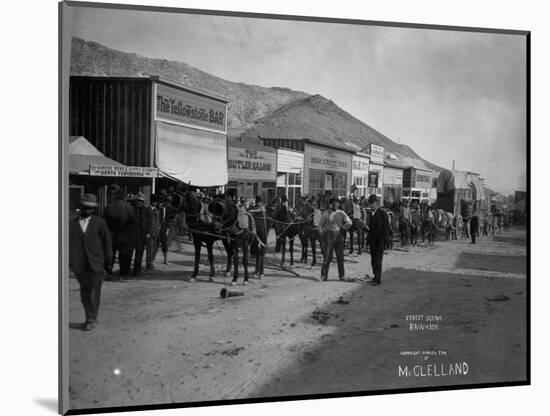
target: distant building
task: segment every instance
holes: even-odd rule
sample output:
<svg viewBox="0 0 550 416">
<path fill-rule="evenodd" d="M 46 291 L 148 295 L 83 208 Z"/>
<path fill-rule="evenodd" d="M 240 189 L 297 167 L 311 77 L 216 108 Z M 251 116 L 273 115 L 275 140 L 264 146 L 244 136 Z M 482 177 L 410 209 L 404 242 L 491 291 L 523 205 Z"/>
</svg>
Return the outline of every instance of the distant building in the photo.
<svg viewBox="0 0 550 416">
<path fill-rule="evenodd" d="M 362 153 L 366 153 L 370 155 L 370 162 L 367 187 L 368 194 L 376 194 L 381 204 L 383 205 L 383 198 L 382 191 L 384 180 L 384 147 L 373 143 L 370 143 L 361 150 Z"/>
<path fill-rule="evenodd" d="M 308 138 L 298 139 L 260 138 L 265 145 L 277 149 L 277 194 L 286 193 L 288 197 L 290 206 L 294 206 L 298 198 L 302 195 L 324 195 L 328 193 L 338 196 L 344 196 L 349 194 L 351 185 L 352 157 L 355 152 L 352 148 L 343 145 L 339 146 L 328 144 Z M 292 166 L 301 163 L 301 166 Z"/>
<path fill-rule="evenodd" d="M 260 140 L 243 137 L 233 138 L 228 140 L 228 154 L 227 159 L 229 181 L 226 188 L 227 192 L 241 198 L 251 201 L 257 196 L 261 196 L 263 201 L 267 202 L 272 201 L 275 197 L 277 172 L 277 153 L 273 148 L 264 146 Z"/>
<path fill-rule="evenodd" d="M 418 203 L 425 201 L 433 203 L 436 198 L 436 184 L 437 180 L 434 176 L 434 172 L 430 170 L 411 166 L 403 170 L 403 189 L 402 198 L 405 200 L 409 200 Z"/>
</svg>

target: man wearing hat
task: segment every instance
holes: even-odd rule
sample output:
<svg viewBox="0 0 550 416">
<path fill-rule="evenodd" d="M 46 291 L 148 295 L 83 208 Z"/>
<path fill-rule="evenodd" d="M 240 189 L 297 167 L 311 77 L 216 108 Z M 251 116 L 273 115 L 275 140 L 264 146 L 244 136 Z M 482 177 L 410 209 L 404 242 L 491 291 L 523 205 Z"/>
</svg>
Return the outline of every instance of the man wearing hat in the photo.
<svg viewBox="0 0 550 416">
<path fill-rule="evenodd" d="M 319 230 L 324 241 L 324 254 L 323 263 L 321 271 L 321 279 L 325 282 L 328 278 L 328 274 L 329 266 L 335 252 L 337 261 L 339 280 L 345 280 L 344 257 L 343 233 L 351 227 L 352 223 L 350 219 L 345 212 L 339 209 L 339 199 L 334 196 L 329 199 L 330 207 L 325 212 L 320 221 Z"/>
<path fill-rule="evenodd" d="M 138 277 L 142 276 L 142 266 L 143 256 L 147 241 L 151 237 L 152 231 L 151 227 L 152 225 L 152 213 L 149 207 L 145 207 L 145 195 L 139 191 L 134 200 L 134 228 L 133 232 L 135 245 L 135 254 L 133 270 L 133 276 Z"/>
<path fill-rule="evenodd" d="M 105 271 L 110 273 L 112 269 L 112 246 L 110 233 L 104 220 L 98 216 L 92 215 L 97 207 L 97 197 L 92 194 L 85 194 L 80 201 L 81 208 L 79 216 L 71 220 L 69 224 L 69 267 L 73 270 L 80 285 L 80 293 L 85 312 L 86 321 L 82 326 L 82 330 L 91 330 L 96 326 L 100 300 L 101 288 Z"/>
<path fill-rule="evenodd" d="M 369 231 L 367 235 L 367 238 L 370 249 L 372 270 L 374 275 L 370 283 L 371 285 L 375 286 L 381 284 L 382 262 L 385 245 L 388 239 L 389 233 L 389 220 L 387 214 L 380 208 L 377 196 L 373 194 L 371 194 L 368 199 L 368 203 L 372 211 L 369 223 Z"/>
<path fill-rule="evenodd" d="M 104 217 L 111 234 L 113 249 L 112 261 L 114 261 L 117 251 L 119 256 L 120 276 L 122 279 L 130 273 L 132 254 L 134 247 L 133 227 L 134 217 L 134 211 L 132 206 L 124 200 L 124 191 L 120 188 L 113 190 L 112 202 L 105 208 Z"/>
<path fill-rule="evenodd" d="M 159 198 L 158 194 L 153 194 L 150 200 L 151 228 L 151 232 L 150 237 L 147 241 L 146 254 L 146 270 L 155 270 L 154 263 L 158 251 L 159 239 L 161 228 L 160 212 L 158 208 Z M 165 247 L 165 241 L 164 244 Z"/>
</svg>

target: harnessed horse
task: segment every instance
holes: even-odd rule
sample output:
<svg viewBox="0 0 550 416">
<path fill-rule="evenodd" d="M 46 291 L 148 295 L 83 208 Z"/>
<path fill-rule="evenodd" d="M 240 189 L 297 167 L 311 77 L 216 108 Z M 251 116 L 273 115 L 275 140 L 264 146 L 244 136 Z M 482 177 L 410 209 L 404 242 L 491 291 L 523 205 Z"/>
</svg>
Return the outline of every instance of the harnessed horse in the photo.
<svg viewBox="0 0 550 416">
<path fill-rule="evenodd" d="M 349 198 L 343 203 L 343 210 L 348 216 L 352 222 L 352 226 L 348 230 L 350 238 L 350 242 L 349 247 L 350 247 L 349 254 L 353 254 L 354 249 L 353 246 L 354 234 L 357 234 L 357 251 L 359 256 L 361 253 L 361 244 L 363 240 L 363 234 L 365 227 L 365 220 L 363 216 L 364 214 L 363 210 L 358 206 Z M 356 215 L 358 209 L 359 215 Z M 345 239 L 344 242 L 345 245 Z"/>
<path fill-rule="evenodd" d="M 250 254 L 255 256 L 256 261 L 255 266 L 254 276 L 261 279 L 264 274 L 264 261 L 267 243 L 267 238 L 270 228 L 272 228 L 272 222 L 267 213 L 267 209 L 265 210 L 260 207 L 254 207 L 249 212 L 252 216 L 255 222 L 256 230 L 256 238 L 251 242 L 250 249 Z"/>
<path fill-rule="evenodd" d="M 243 215 L 246 215 L 251 220 L 246 226 L 240 225 L 239 209 L 234 202 L 228 199 L 223 200 L 219 199 L 212 202 L 208 207 L 209 211 L 214 217 L 214 221 L 217 225 L 216 229 L 222 235 L 222 239 L 227 252 L 227 264 L 225 272 L 227 276 L 231 269 L 231 264 L 233 261 L 233 275 L 232 284 L 236 284 L 238 277 L 238 271 L 239 257 L 238 258 L 239 247 L 242 251 L 242 260 L 244 271 L 244 280 L 243 284 L 247 284 L 249 278 L 248 265 L 248 261 L 249 247 L 252 241 L 256 238 L 253 225 L 250 222 L 255 221 L 243 208 Z"/>
<path fill-rule="evenodd" d="M 320 242 L 321 251 L 324 256 L 324 248 L 321 242 L 321 235 L 317 225 L 314 220 L 315 216 L 316 208 L 310 199 L 309 199 L 299 204 L 296 208 L 297 214 L 296 220 L 300 222 L 297 226 L 299 232 L 299 236 L 302 248 L 301 263 L 308 263 L 308 245 L 311 244 L 312 258 L 311 266 L 316 266 L 316 241 Z"/>
<path fill-rule="evenodd" d="M 227 242 L 221 238 L 216 229 L 215 223 L 206 221 L 202 215 L 203 211 L 202 203 L 193 191 L 187 190 L 182 194 L 181 206 L 185 212 L 187 225 L 191 234 L 193 242 L 195 258 L 194 263 L 194 269 L 190 281 L 194 282 L 199 270 L 200 256 L 201 249 L 203 242 L 207 249 L 208 259 L 210 267 L 210 281 L 213 281 L 215 274 L 213 251 L 213 243 L 217 240 L 221 239 L 227 251 Z"/>
<path fill-rule="evenodd" d="M 294 263 L 293 253 L 294 249 L 294 239 L 299 236 L 300 230 L 298 224 L 295 224 L 296 220 L 295 216 L 286 205 L 278 201 L 275 206 L 273 212 L 273 219 L 276 236 L 276 241 L 275 252 L 282 252 L 281 259 L 281 266 L 284 266 L 286 249 L 286 240 L 288 239 L 289 243 L 290 261 L 291 267 Z"/>
</svg>

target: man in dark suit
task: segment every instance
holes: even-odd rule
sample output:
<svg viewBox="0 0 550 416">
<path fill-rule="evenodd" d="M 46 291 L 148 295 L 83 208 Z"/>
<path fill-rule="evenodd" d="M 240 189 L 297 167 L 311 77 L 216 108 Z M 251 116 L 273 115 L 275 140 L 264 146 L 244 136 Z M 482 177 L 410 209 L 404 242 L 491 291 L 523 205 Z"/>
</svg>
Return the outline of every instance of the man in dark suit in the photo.
<svg viewBox="0 0 550 416">
<path fill-rule="evenodd" d="M 477 214 L 478 213 L 474 211 L 474 215 L 471 217 L 470 222 L 470 231 L 471 243 L 474 244 L 476 243 L 476 236 L 478 236 L 479 230 L 479 218 Z"/>
<path fill-rule="evenodd" d="M 97 206 L 97 197 L 92 194 L 85 194 L 81 200 L 81 206 L 80 215 L 69 222 L 69 266 L 75 274 L 80 285 L 81 298 L 85 311 L 86 320 L 82 327 L 83 330 L 92 330 L 97 323 L 97 319 L 100 302 L 101 287 L 104 276 L 104 271 L 111 272 L 112 268 L 112 247 L 111 236 L 106 224 L 102 218 L 92 215 Z"/>
<path fill-rule="evenodd" d="M 373 286 L 381 284 L 382 263 L 385 245 L 388 239 L 389 233 L 389 220 L 387 215 L 379 206 L 378 198 L 373 194 L 368 197 L 368 203 L 372 211 L 369 223 L 369 230 L 367 236 L 368 243 L 370 248 L 371 262 L 374 276 L 370 283 Z"/>
<path fill-rule="evenodd" d="M 104 217 L 111 234 L 113 248 L 112 261 L 114 262 L 117 251 L 119 256 L 120 277 L 123 278 L 129 275 L 131 264 L 132 254 L 135 244 L 132 230 L 134 219 L 134 210 L 124 199 L 124 192 L 120 189 L 115 189 L 113 193 L 113 201 L 105 208 Z"/>
<path fill-rule="evenodd" d="M 133 272 L 133 276 L 138 277 L 142 276 L 142 267 L 143 255 L 146 247 L 147 241 L 151 236 L 152 230 L 152 210 L 144 205 L 145 201 L 145 195 L 141 192 L 136 195 L 134 202 L 134 214 L 133 231 L 135 246 L 135 254 Z"/>
</svg>

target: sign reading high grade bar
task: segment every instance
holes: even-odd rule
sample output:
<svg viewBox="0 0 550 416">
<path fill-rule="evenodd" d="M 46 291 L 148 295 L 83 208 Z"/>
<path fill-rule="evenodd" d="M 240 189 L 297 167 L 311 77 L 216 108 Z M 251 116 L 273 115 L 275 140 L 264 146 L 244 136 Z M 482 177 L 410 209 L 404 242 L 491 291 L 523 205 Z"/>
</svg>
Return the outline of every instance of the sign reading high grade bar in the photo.
<svg viewBox="0 0 550 416">
<path fill-rule="evenodd" d="M 171 122 L 182 123 L 193 126 L 206 128 L 225 133 L 226 129 L 227 108 L 225 103 L 190 92 L 180 90 L 161 84 L 157 84 L 156 101 L 156 118 L 162 120 Z"/>
<path fill-rule="evenodd" d="M 90 165 L 90 176 L 95 176 L 128 177 L 151 178 L 157 178 L 159 173 L 158 168 L 135 166 L 112 166 L 94 165 Z"/>
<path fill-rule="evenodd" d="M 252 150 L 230 146 L 228 149 L 228 175 L 230 180 L 242 179 L 251 180 L 276 181 L 276 153 L 258 150 Z"/>
</svg>

